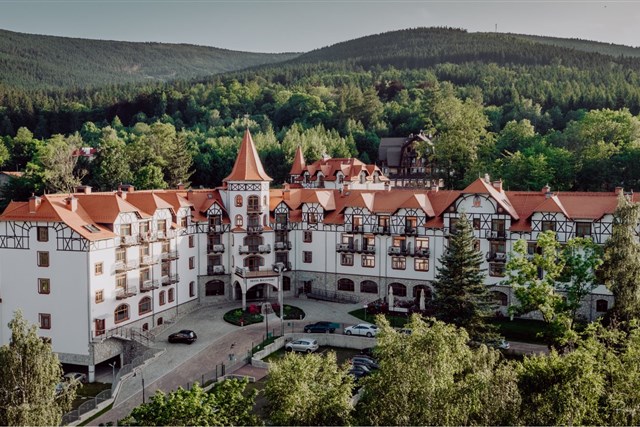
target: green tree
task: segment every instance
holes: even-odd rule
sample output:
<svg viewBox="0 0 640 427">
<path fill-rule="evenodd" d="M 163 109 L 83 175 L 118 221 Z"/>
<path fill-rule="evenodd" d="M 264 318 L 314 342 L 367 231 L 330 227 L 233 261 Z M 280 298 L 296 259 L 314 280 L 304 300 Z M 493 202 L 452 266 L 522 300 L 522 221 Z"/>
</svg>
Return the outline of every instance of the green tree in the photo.
<svg viewBox="0 0 640 427">
<path fill-rule="evenodd" d="M 30 325 L 24 318 L 21 312 L 17 311 L 9 324 L 11 331 L 11 338 L 10 343 L 0 347 L 0 425 L 24 426 L 33 425 L 60 425 L 63 413 L 70 410 L 72 401 L 75 397 L 77 383 L 70 383 L 56 394 L 56 386 L 63 373 L 61 364 L 52 349 L 51 344 L 41 339 L 37 334 L 35 325 Z"/>
<path fill-rule="evenodd" d="M 104 191 L 109 191 L 115 189 L 119 184 L 130 182 L 131 178 L 131 172 L 129 168 L 129 160 L 127 156 L 126 147 L 125 143 L 118 137 L 116 131 L 109 127 L 103 129 L 102 136 L 99 141 L 96 158 L 94 162 L 93 178 L 94 186 Z"/>
<path fill-rule="evenodd" d="M 352 407 L 350 401 L 353 384 L 352 378 L 348 373 L 346 366 L 338 367 L 335 353 L 330 352 L 325 355 L 314 354 L 300 355 L 292 353 L 280 360 L 271 363 L 264 393 L 268 401 L 268 417 L 271 424 L 276 425 L 349 425 L 351 418 Z"/>
<path fill-rule="evenodd" d="M 511 425 L 515 423 L 520 399 L 513 367 L 505 362 L 497 350 L 490 349 L 483 345 L 476 349 L 470 348 L 467 344 L 469 337 L 465 330 L 432 319 L 427 323 L 415 314 L 407 325 L 411 330 L 411 335 L 400 333 L 391 327 L 386 319 L 379 317 L 377 321 L 380 331 L 377 337 L 376 355 L 380 368 L 376 373 L 362 380 L 364 393 L 357 409 L 360 425 Z"/>
<path fill-rule="evenodd" d="M 615 298 L 615 304 L 613 310 L 615 317 L 621 321 L 628 321 L 635 318 L 640 318 L 640 245 L 637 241 L 635 230 L 638 224 L 640 205 L 632 202 L 621 192 L 618 198 L 618 205 L 614 213 L 614 220 L 612 236 L 608 239 L 605 245 L 602 272 L 605 284 L 612 292 Z"/>
<path fill-rule="evenodd" d="M 440 259 L 435 282 L 434 281 L 436 315 L 441 320 L 465 328 L 471 337 L 476 340 L 483 340 L 491 338 L 494 333 L 494 328 L 486 321 L 494 315 L 496 306 L 488 287 L 485 283 L 486 273 L 481 268 L 483 260 L 482 254 L 474 248 L 474 239 L 472 227 L 465 213 L 462 213 L 450 238 L 447 249 Z"/>
<path fill-rule="evenodd" d="M 252 413 L 255 398 L 257 390 L 245 391 L 248 380 L 229 379 L 221 382 L 207 393 L 196 382 L 190 390 L 186 390 L 181 387 L 167 395 L 159 389 L 151 398 L 149 402 L 141 405 L 133 409 L 127 417 L 119 421 L 119 425 L 144 426 L 188 426 L 199 425 L 203 426 L 248 425 L 257 425 L 259 420 Z"/>
<path fill-rule="evenodd" d="M 156 165 L 151 164 L 143 166 L 136 171 L 133 182 L 135 188 L 140 190 L 153 189 L 162 189 L 167 188 L 167 184 L 164 180 L 162 170 Z"/>
<path fill-rule="evenodd" d="M 81 148 L 82 142 L 81 136 L 77 133 L 66 138 L 61 135 L 56 135 L 49 139 L 44 144 L 40 146 L 35 154 L 33 161 L 27 165 L 27 173 L 38 181 L 42 183 L 43 190 L 54 193 L 69 192 L 73 192 L 74 188 L 80 185 L 82 178 L 86 175 L 86 171 L 77 171 L 76 166 L 78 162 L 78 157 L 75 153 L 77 149 Z"/>
<path fill-rule="evenodd" d="M 167 153 L 166 158 L 167 163 L 165 176 L 167 184 L 171 188 L 176 188 L 178 184 L 182 184 L 187 188 L 190 183 L 189 179 L 193 173 L 191 169 L 193 165 L 193 156 L 189 148 L 187 136 L 184 132 L 180 132 L 171 142 L 172 146 L 171 150 Z"/>
<path fill-rule="evenodd" d="M 8 149 L 3 140 L 0 137 L 0 167 L 1 167 L 6 163 L 8 162 L 10 158 L 10 154 Z"/>
</svg>

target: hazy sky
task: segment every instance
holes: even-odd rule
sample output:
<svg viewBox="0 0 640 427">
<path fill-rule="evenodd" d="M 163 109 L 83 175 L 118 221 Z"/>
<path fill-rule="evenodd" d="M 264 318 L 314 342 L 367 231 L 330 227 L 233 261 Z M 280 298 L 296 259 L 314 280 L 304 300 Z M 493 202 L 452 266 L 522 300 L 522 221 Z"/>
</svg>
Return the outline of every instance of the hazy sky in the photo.
<svg viewBox="0 0 640 427">
<path fill-rule="evenodd" d="M 442 26 L 466 28 L 470 31 L 491 31 L 508 32 L 588 39 L 640 47 L 640 0 L 620 1 L 547 1 L 539 0 L 521 1 L 505 0 L 501 1 L 471 0 L 462 1 L 396 0 L 377 1 L 365 0 L 318 0 L 314 1 L 288 0 L 218 1 L 214 0 L 0 0 L 0 28 L 21 32 L 98 39 L 184 43 L 205 45 L 237 50 L 268 52 L 306 51 L 358 37 L 397 29 L 428 26 Z"/>
</svg>

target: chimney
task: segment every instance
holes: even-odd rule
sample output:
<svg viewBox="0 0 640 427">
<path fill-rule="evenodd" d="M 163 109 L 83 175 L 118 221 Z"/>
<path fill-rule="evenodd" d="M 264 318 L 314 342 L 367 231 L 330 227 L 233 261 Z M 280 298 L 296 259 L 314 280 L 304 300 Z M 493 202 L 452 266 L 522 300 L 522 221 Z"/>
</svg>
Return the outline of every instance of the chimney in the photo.
<svg viewBox="0 0 640 427">
<path fill-rule="evenodd" d="M 37 196 L 33 195 L 29 198 L 29 213 L 36 213 L 41 204 L 41 198 Z"/>
<path fill-rule="evenodd" d="M 91 194 L 92 190 L 92 187 L 90 186 L 81 185 L 81 186 L 76 187 L 76 191 L 77 193 L 86 194 Z"/>
<path fill-rule="evenodd" d="M 342 190 L 342 195 L 345 196 L 349 194 L 349 184 L 344 182 Z"/>
<path fill-rule="evenodd" d="M 499 181 L 493 181 L 493 183 L 492 184 L 495 189 L 501 192 L 502 190 L 502 180 L 497 180 Z"/>
<path fill-rule="evenodd" d="M 615 194 L 617 195 L 619 195 L 624 192 L 623 187 L 615 187 Z"/>
<path fill-rule="evenodd" d="M 491 184 L 491 182 L 490 177 L 488 173 L 485 173 L 484 178 L 485 183 L 490 184 Z"/>
<path fill-rule="evenodd" d="M 541 193 L 546 195 L 550 193 L 551 193 L 551 189 L 549 185 L 547 184 L 541 189 Z"/>
<path fill-rule="evenodd" d="M 390 191 L 391 190 L 391 186 L 389 181 L 388 181 L 384 183 L 384 188 L 386 191 Z"/>
<path fill-rule="evenodd" d="M 184 184 L 180 182 L 180 183 L 177 184 L 177 190 L 183 190 L 185 189 L 185 185 Z"/>
<path fill-rule="evenodd" d="M 283 195 L 283 200 L 290 200 L 290 185 L 287 183 L 284 184 Z"/>
<path fill-rule="evenodd" d="M 437 192 L 439 191 L 439 187 L 437 185 L 433 184 L 431 186 L 431 191 L 433 192 Z"/>
<path fill-rule="evenodd" d="M 126 200 L 126 192 L 124 192 L 123 193 L 122 188 L 119 187 L 116 194 L 124 200 Z"/>
<path fill-rule="evenodd" d="M 193 189 L 189 189 L 186 194 L 186 199 L 189 200 L 191 199 L 193 193 Z"/>
<path fill-rule="evenodd" d="M 118 192 L 134 192 L 134 186 L 129 184 L 120 184 L 118 187 Z"/>
<path fill-rule="evenodd" d="M 78 200 L 76 197 L 72 196 L 71 196 L 67 198 L 66 197 L 65 202 L 66 206 L 70 211 L 75 212 L 77 211 L 78 204 Z"/>
</svg>

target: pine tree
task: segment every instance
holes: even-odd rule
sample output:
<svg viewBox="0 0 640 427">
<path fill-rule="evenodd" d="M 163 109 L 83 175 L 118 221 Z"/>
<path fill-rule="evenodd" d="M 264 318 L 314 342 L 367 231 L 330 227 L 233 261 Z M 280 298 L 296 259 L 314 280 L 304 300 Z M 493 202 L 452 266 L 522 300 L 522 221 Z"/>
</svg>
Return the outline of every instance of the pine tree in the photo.
<svg viewBox="0 0 640 427">
<path fill-rule="evenodd" d="M 618 205 L 614 213 L 614 222 L 612 236 L 605 244 L 604 255 L 604 261 L 601 269 L 606 286 L 611 290 L 615 298 L 613 313 L 616 319 L 622 321 L 627 321 L 640 317 L 640 245 L 637 240 L 635 230 L 638 224 L 640 205 L 633 203 L 621 192 L 618 199 Z"/>
<path fill-rule="evenodd" d="M 63 371 L 57 356 L 52 352 L 51 344 L 43 340 L 37 335 L 35 326 L 31 325 L 23 318 L 22 314 L 19 310 L 9 324 L 12 333 L 10 344 L 0 347 L 0 425 L 60 425 L 62 415 L 64 411 L 68 411 L 75 396 L 76 383 L 70 383 L 59 392 L 56 392 L 56 385 L 60 380 Z"/>
<path fill-rule="evenodd" d="M 444 321 L 465 328 L 473 340 L 484 340 L 493 338 L 494 329 L 486 320 L 494 314 L 496 307 L 489 289 L 485 284 L 486 273 L 481 268 L 482 254 L 474 248 L 474 239 L 471 225 L 464 213 L 462 213 L 452 234 L 446 251 L 440 259 L 435 285 L 435 304 L 437 317 Z"/>
</svg>

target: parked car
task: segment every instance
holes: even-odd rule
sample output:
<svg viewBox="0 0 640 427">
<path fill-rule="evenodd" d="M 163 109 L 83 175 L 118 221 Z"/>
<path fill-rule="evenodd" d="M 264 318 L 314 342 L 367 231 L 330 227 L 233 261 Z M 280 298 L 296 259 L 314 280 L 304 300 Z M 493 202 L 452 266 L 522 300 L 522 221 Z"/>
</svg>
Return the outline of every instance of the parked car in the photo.
<svg viewBox="0 0 640 427">
<path fill-rule="evenodd" d="M 307 353 L 315 352 L 319 347 L 319 346 L 316 340 L 306 339 L 301 339 L 294 341 L 290 342 L 285 345 L 285 350 L 288 351 L 306 352 Z"/>
<path fill-rule="evenodd" d="M 312 324 L 305 325 L 304 330 L 305 333 L 334 333 L 339 326 L 337 323 L 328 322 L 324 321 L 320 321 Z"/>
<path fill-rule="evenodd" d="M 369 348 L 364 348 L 360 350 L 360 354 L 363 355 L 373 358 L 374 354 L 374 348 L 372 347 L 367 347 Z"/>
<path fill-rule="evenodd" d="M 64 380 L 69 382 L 74 380 L 77 381 L 81 383 L 85 383 L 87 382 L 87 378 L 86 374 L 82 373 L 75 372 L 66 373 L 63 377 Z"/>
<path fill-rule="evenodd" d="M 354 375 L 355 378 L 358 379 L 362 377 L 370 374 L 370 372 L 367 368 L 362 365 L 352 365 L 349 371 L 350 374 Z"/>
<path fill-rule="evenodd" d="M 376 362 L 369 358 L 354 356 L 351 360 L 352 364 L 362 364 L 371 370 L 375 369 L 379 369 L 379 365 Z"/>
<path fill-rule="evenodd" d="M 376 325 L 366 323 L 363 323 L 345 328 L 345 335 L 356 335 L 370 337 L 377 335 L 378 329 Z"/>
<path fill-rule="evenodd" d="M 169 343 L 181 343 L 179 342 L 191 344 L 197 340 L 197 336 L 195 332 L 191 330 L 183 330 L 169 335 L 168 340 Z"/>
</svg>

